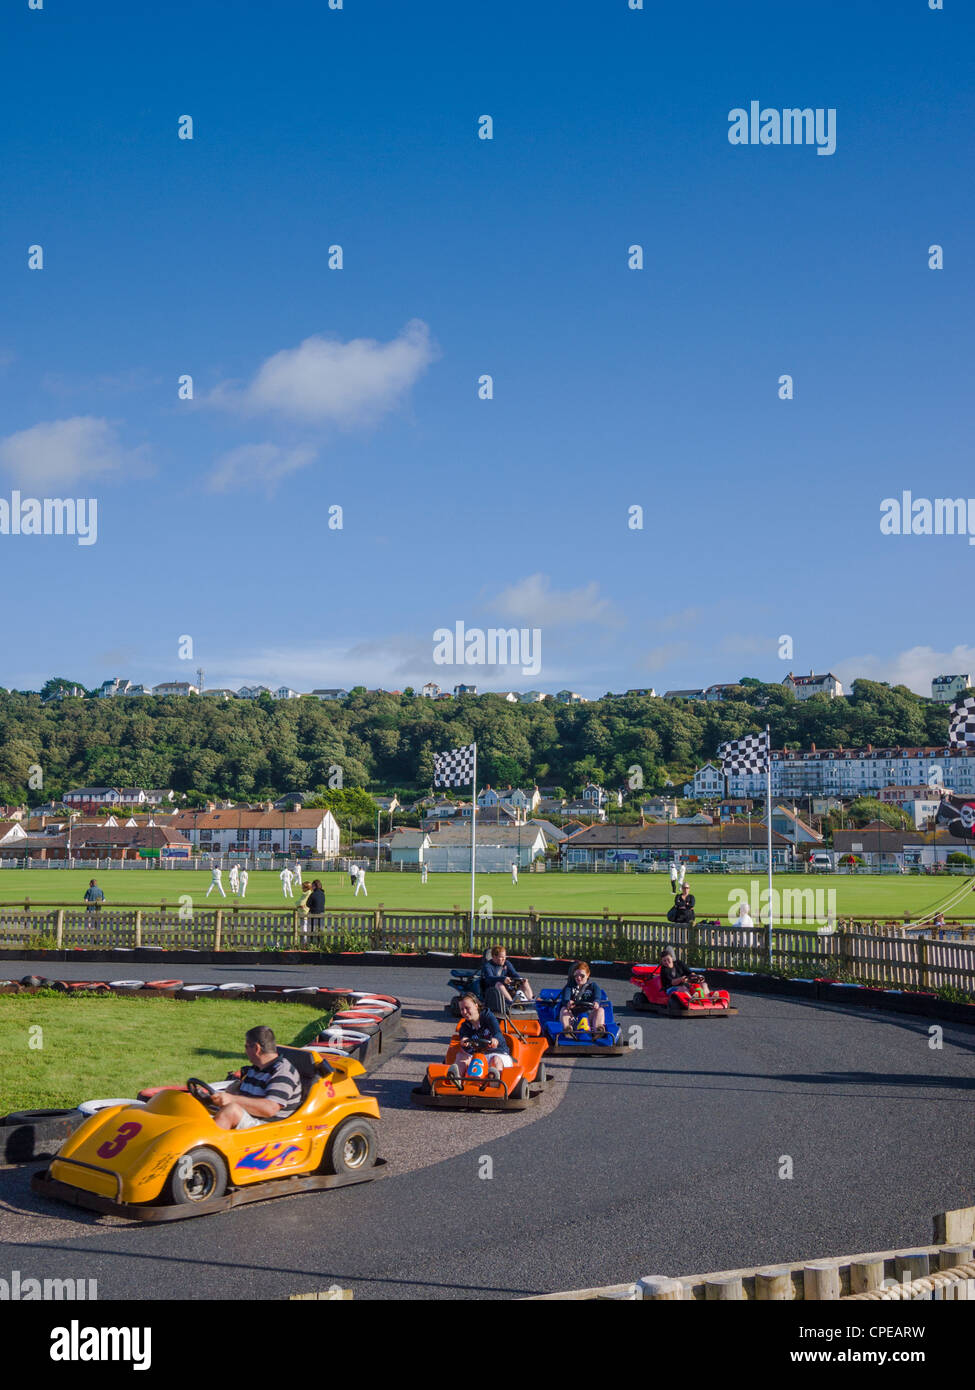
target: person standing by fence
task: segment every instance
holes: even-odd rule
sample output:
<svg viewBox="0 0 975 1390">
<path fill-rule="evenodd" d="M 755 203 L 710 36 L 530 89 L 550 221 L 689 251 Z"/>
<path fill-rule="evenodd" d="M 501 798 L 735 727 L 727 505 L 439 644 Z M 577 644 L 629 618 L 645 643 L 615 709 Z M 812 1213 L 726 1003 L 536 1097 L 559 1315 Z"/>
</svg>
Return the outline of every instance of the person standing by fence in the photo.
<svg viewBox="0 0 975 1390">
<path fill-rule="evenodd" d="M 104 899 L 104 891 L 97 885 L 97 881 L 93 878 L 90 882 L 89 886 L 84 896 L 84 900 L 87 905 L 86 912 L 91 913 L 98 911 Z"/>
</svg>

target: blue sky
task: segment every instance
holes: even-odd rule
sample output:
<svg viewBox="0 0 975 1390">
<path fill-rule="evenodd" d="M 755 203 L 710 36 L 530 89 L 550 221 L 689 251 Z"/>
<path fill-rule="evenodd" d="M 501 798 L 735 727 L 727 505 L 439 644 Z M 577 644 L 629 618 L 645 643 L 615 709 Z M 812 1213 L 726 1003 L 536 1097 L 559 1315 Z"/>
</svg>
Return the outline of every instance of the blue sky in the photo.
<svg viewBox="0 0 975 1390">
<path fill-rule="evenodd" d="M 813 669 L 928 686 L 934 673 L 975 668 L 975 637 L 953 583 L 975 560 L 965 536 L 880 535 L 882 499 L 968 495 L 972 438 L 973 12 L 958 0 L 933 13 L 925 0 L 662 4 L 631 12 L 625 0 L 523 0 L 473 7 L 446 0 L 346 0 L 340 12 L 314 3 L 170 3 L 155 14 L 127 3 L 26 5 L 4 8 L 0 252 L 0 495 L 97 498 L 98 540 L 0 534 L 7 589 L 2 685 L 33 689 L 53 673 L 95 684 L 114 674 L 150 684 L 206 670 L 207 685 L 386 686 L 467 680 L 492 689 L 676 687 Z M 432 632 L 456 623 L 541 629 L 542 671 L 435 667 Z M 730 145 L 728 112 L 754 100 L 769 108 L 836 108 L 836 148 Z M 627 247 L 643 245 L 645 269 L 627 269 Z M 944 270 L 928 269 L 928 245 L 944 246 Z M 177 400 L 178 377 L 193 375 L 194 400 Z M 480 374 L 494 377 L 494 400 L 477 399 Z M 27 247 L 40 244 L 44 270 L 27 270 Z M 476 138 L 481 115 L 494 117 L 494 140 Z M 778 378 L 793 375 L 795 399 L 778 399 Z M 193 636 L 193 661 L 177 659 L 181 635 Z M 343 246 L 344 269 L 327 268 L 332 244 Z M 628 528 L 630 506 L 644 507 L 644 529 Z M 779 660 L 780 635 L 793 637 L 794 659 Z M 189 114 L 194 139 L 177 139 L 177 120 Z M 328 529 L 331 505 L 343 507 L 343 529 Z"/>
</svg>

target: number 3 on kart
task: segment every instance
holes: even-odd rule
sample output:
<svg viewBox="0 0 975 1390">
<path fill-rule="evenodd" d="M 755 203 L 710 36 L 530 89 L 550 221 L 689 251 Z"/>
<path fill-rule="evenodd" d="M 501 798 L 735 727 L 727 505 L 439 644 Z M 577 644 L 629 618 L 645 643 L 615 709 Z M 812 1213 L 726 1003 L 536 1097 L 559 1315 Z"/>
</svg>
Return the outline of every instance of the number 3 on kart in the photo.
<svg viewBox="0 0 975 1390">
<path fill-rule="evenodd" d="M 135 1137 L 142 1129 L 142 1125 L 134 1122 L 129 1122 L 121 1125 L 114 1136 L 97 1149 L 97 1156 L 107 1159 L 116 1157 L 131 1139 Z"/>
</svg>

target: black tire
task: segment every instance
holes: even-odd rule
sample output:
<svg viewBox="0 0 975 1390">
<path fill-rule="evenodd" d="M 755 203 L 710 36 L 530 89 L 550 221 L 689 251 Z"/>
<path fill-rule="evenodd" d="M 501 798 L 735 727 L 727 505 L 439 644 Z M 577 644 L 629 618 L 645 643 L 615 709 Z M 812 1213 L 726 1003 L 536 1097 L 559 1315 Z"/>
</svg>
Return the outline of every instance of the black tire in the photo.
<svg viewBox="0 0 975 1390">
<path fill-rule="evenodd" d="M 424 1076 L 423 1080 L 416 1089 L 418 1094 L 425 1095 L 430 1095 L 432 1092 L 432 1087 L 428 1076 Z"/>
<path fill-rule="evenodd" d="M 377 1157 L 377 1137 L 374 1127 L 365 1116 L 353 1115 L 340 1124 L 330 1138 L 322 1164 L 322 1171 L 329 1174 L 348 1175 L 360 1172 L 374 1165 Z"/>
<path fill-rule="evenodd" d="M 529 1084 L 523 1076 L 522 1076 L 510 1093 L 509 1099 L 516 1101 L 523 1101 L 531 1098 L 531 1090 Z"/>
<path fill-rule="evenodd" d="M 225 1161 L 221 1154 L 212 1148 L 203 1146 L 192 1150 L 178 1161 L 168 1179 L 167 1192 L 169 1200 L 176 1205 L 194 1204 L 224 1195 L 228 1184 L 228 1175 Z M 182 1167 L 186 1159 L 192 1160 L 192 1167 L 181 1177 Z"/>
<path fill-rule="evenodd" d="M 0 1118 L 0 1122 L 7 1125 L 31 1124 L 41 1120 L 61 1118 L 78 1113 L 75 1107 L 70 1109 L 43 1109 L 14 1112 Z"/>
<path fill-rule="evenodd" d="M 647 1007 L 647 1001 L 645 995 L 641 990 L 632 996 L 631 1005 L 636 1011 L 644 1011 Z"/>
<path fill-rule="evenodd" d="M 454 1018 L 458 1018 L 461 1016 L 460 1005 L 460 995 L 455 995 L 451 1000 L 449 1006 L 450 1012 Z"/>
<path fill-rule="evenodd" d="M 678 1000 L 671 996 L 668 1000 L 668 1013 L 672 1016 L 679 1017 L 683 1015 L 684 1009 Z"/>
</svg>

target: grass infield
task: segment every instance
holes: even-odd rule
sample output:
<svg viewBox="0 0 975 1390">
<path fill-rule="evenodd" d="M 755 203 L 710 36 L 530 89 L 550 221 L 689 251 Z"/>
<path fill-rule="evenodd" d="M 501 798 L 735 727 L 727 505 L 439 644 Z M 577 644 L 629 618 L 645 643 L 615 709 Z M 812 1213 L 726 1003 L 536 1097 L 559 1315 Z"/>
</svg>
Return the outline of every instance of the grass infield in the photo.
<svg viewBox="0 0 975 1390">
<path fill-rule="evenodd" d="M 580 916 L 604 911 L 627 916 L 664 916 L 673 902 L 668 874 L 562 873 L 531 874 L 523 872 L 517 885 L 511 883 L 510 874 L 482 874 L 476 879 L 476 907 L 496 912 L 527 912 L 530 905 L 541 913 Z M 839 917 L 917 918 L 931 913 L 956 893 L 962 896 L 945 915 L 959 921 L 975 921 L 975 878 L 905 875 L 863 876 L 813 874 L 772 876 L 776 892 L 813 889 L 832 912 L 827 893 L 835 892 L 835 912 Z M 94 874 L 106 897 L 105 908 L 136 902 L 177 905 L 181 895 L 190 894 L 194 907 L 288 907 L 277 872 L 250 873 L 246 901 L 232 897 L 224 872 L 225 900 L 214 891 L 207 900 L 210 871 L 131 869 Z M 354 897 L 347 873 L 335 871 L 321 875 L 328 909 L 372 909 L 382 904 L 387 911 L 470 911 L 470 878 L 463 874 L 430 874 L 424 886 L 416 873 L 382 872 L 365 874 L 369 897 Z M 37 901 L 83 906 L 83 896 L 92 875 L 90 871 L 6 868 L 0 874 L 0 902 L 14 902 L 28 896 Z M 689 871 L 688 880 L 699 918 L 727 918 L 735 889 L 762 897 L 768 878 L 760 874 L 696 875 Z"/>
<path fill-rule="evenodd" d="M 142 1087 L 184 1082 L 190 1075 L 214 1083 L 246 1062 L 243 1045 L 246 1030 L 261 1023 L 271 1026 L 279 1042 L 285 1045 L 323 1015 L 322 1009 L 301 1004 L 212 999 L 184 1000 L 96 995 L 66 995 L 46 992 L 0 996 L 0 1057 L 4 1058 L 0 1088 L 0 1115 L 22 1109 L 69 1108 L 84 1100 L 110 1097 L 135 1098 Z"/>
</svg>

